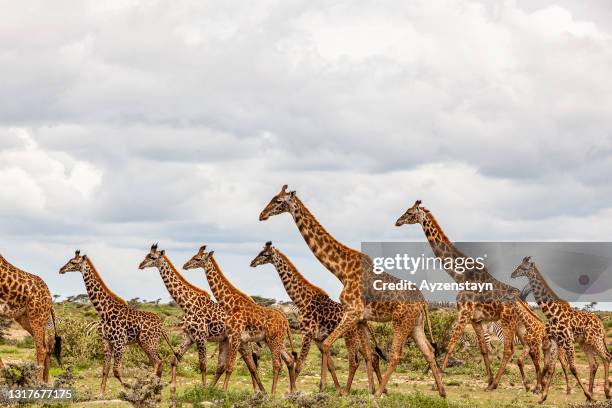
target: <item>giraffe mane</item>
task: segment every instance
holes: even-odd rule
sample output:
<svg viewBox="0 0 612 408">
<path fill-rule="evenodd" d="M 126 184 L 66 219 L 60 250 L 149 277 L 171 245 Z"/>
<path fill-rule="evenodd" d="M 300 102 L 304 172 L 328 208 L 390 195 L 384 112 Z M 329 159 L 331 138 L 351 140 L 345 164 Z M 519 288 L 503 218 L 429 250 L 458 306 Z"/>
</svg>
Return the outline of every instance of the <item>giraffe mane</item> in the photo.
<svg viewBox="0 0 612 408">
<path fill-rule="evenodd" d="M 254 300 L 249 296 L 236 287 L 225 275 L 216 261 L 214 257 L 211 257 L 211 261 L 221 277 L 224 281 L 224 283 L 231 287 L 234 293 L 247 299 L 250 301 L 254 302 Z"/>
<path fill-rule="evenodd" d="M 560 298 L 555 292 L 549 285 L 542 275 L 541 273 L 535 264 L 534 263 L 533 268 L 534 272 L 538 277 L 539 282 L 544 286 L 545 290 L 556 299 L 556 301 L 569 306 L 569 302 L 566 301 Z"/>
<path fill-rule="evenodd" d="M 108 287 L 97 271 L 90 258 L 87 256 L 86 261 L 95 278 L 98 282 L 105 293 L 113 299 L 118 302 L 124 305 L 129 304 L 124 299 L 119 296 L 110 289 Z"/>
<path fill-rule="evenodd" d="M 174 273 L 178 280 L 184 285 L 190 289 L 210 299 L 210 294 L 206 291 L 194 285 L 185 279 L 183 275 L 178 271 L 170 260 L 166 255 L 163 255 L 163 258 L 169 266 Z"/>
<path fill-rule="evenodd" d="M 354 253 L 363 254 L 359 251 L 349 247 L 338 240 L 330 233 L 326 229 L 310 211 L 304 203 L 296 196 L 295 197 L 296 201 L 303 210 L 306 216 L 308 216 L 312 219 L 316 226 L 322 230 L 326 234 L 342 249 Z"/>
</svg>

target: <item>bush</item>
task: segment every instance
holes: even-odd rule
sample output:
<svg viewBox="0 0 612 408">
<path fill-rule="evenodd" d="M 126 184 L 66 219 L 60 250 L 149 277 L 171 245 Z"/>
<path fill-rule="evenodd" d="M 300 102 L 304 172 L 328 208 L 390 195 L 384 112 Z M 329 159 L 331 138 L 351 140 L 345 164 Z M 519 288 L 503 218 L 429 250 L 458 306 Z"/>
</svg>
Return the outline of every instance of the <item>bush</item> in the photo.
<svg viewBox="0 0 612 408">
<path fill-rule="evenodd" d="M 119 394 L 119 398 L 130 403 L 136 407 L 141 408 L 150 408 L 159 406 L 161 402 L 161 395 L 164 385 L 161 379 L 145 370 L 141 369 L 137 374 L 135 380 L 130 382 L 126 382 L 123 390 Z"/>
<path fill-rule="evenodd" d="M 34 387 L 39 384 L 38 377 L 38 369 L 36 364 L 32 362 L 25 362 L 21 363 L 6 363 L 4 367 L 0 371 L 0 376 L 4 379 L 7 386 L 10 387 Z"/>
</svg>

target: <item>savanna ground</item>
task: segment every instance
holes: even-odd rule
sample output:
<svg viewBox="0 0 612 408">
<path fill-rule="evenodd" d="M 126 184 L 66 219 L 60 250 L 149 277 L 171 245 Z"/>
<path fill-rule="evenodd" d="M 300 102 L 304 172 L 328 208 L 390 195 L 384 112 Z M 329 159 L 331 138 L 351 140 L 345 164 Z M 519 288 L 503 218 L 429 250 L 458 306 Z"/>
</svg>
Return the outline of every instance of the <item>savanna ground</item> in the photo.
<svg viewBox="0 0 612 408">
<path fill-rule="evenodd" d="M 318 393 L 320 355 L 316 347 L 312 348 L 305 366 L 298 379 L 299 394 L 284 396 L 288 389 L 287 371 L 283 370 L 277 396 L 252 395 L 250 377 L 243 361 L 238 361 L 228 393 L 215 389 L 201 387 L 197 356 L 194 346 L 185 356 L 178 367 L 176 405 L 180 407 L 202 406 L 289 407 L 522 407 L 537 406 L 538 396 L 524 390 L 515 361 L 520 352 L 520 346 L 516 349 L 514 360 L 509 366 L 498 389 L 492 392 L 485 391 L 486 379 L 482 362 L 472 332 L 467 332 L 473 346 L 456 352 L 455 357 L 462 361 L 461 365 L 447 369 L 443 378 L 448 396 L 446 400 L 440 399 L 433 387 L 433 377 L 425 371 L 427 365 L 410 340 L 406 345 L 404 359 L 388 385 L 389 395 L 377 400 L 371 399 L 366 392 L 367 382 L 363 361 L 358 371 L 349 397 L 338 397 L 330 384 L 327 394 Z M 103 406 L 107 408 L 130 406 L 127 402 L 121 401 L 122 385 L 110 374 L 107 390 L 103 398 L 98 395 L 101 374 L 102 346 L 94 322 L 98 320 L 95 311 L 87 302 L 66 301 L 55 304 L 59 332 L 63 338 L 64 368 L 68 367 L 72 370 L 77 401 L 72 406 Z M 0 355 L 5 363 L 19 363 L 34 360 L 34 350 L 31 338 L 13 324 L 0 342 Z M 584 401 L 584 397 L 574 380 L 570 380 L 574 390 L 571 395 L 565 395 L 565 386 L 559 363 L 545 407 L 563 407 Z M 180 343 L 180 311 L 176 306 L 162 304 L 135 302 L 136 307 L 153 311 L 163 317 L 175 350 Z M 144 355 L 136 346 L 130 346 L 124 357 L 124 380 L 132 382 L 150 368 Z M 445 345 L 456 314 L 453 309 L 441 309 L 431 312 L 434 336 L 438 344 Z M 345 382 L 347 372 L 346 353 L 342 339 L 332 349 L 337 366 L 341 383 Z M 165 361 L 161 407 L 170 405 L 169 374 L 170 351 L 164 344 L 162 348 Z M 270 353 L 264 347 L 260 352 L 259 373 L 268 391 L 271 381 Z M 391 334 L 388 324 L 376 324 L 375 329 L 377 338 L 383 349 Z M 589 380 L 585 355 L 577 348 L 579 374 L 583 381 Z M 212 378 L 216 363 L 216 344 L 209 343 L 208 380 Z M 603 400 L 603 367 L 600 366 L 595 386 L 595 399 Z M 597 312 L 603 320 L 610 338 L 612 327 L 612 312 Z M 50 372 L 51 382 L 65 371 L 53 360 Z M 501 353 L 501 346 L 493 340 L 497 347 L 492 358 L 496 369 Z M 534 381 L 533 368 L 527 360 L 527 372 L 532 385 Z M 294 331 L 293 340 L 295 348 L 299 350 L 300 334 Z"/>
</svg>

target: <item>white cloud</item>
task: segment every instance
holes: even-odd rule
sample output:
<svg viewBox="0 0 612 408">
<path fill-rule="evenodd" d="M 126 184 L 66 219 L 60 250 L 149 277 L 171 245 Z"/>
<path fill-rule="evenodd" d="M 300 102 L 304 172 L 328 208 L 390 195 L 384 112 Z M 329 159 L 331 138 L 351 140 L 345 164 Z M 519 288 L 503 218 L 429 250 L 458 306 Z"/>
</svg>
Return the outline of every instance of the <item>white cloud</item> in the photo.
<svg viewBox="0 0 612 408">
<path fill-rule="evenodd" d="M 180 264 L 203 241 L 216 247 L 231 276 L 254 293 L 283 295 L 270 288 L 274 275 L 261 284 L 254 282 L 247 263 L 267 239 L 286 249 L 316 282 L 337 294 L 338 283 L 313 260 L 288 216 L 260 223 L 256 215 L 283 183 L 290 183 L 332 233 L 355 247 L 364 239 L 424 239 L 417 228 L 394 228 L 393 221 L 418 197 L 436 214 L 453 239 L 604 239 L 611 219 L 612 123 L 612 39 L 604 3 L 570 1 L 471 1 L 370 2 L 270 1 L 260 2 L 142 2 L 18 3 L 5 7 L 0 38 L 0 210 L 3 232 L 0 241 L 3 254 L 43 275 L 58 292 L 79 287 L 57 280 L 56 270 L 77 246 L 89 251 L 126 297 L 157 298 L 166 294 L 156 279 L 141 287 L 135 265 L 151 241 L 159 241 Z"/>
</svg>

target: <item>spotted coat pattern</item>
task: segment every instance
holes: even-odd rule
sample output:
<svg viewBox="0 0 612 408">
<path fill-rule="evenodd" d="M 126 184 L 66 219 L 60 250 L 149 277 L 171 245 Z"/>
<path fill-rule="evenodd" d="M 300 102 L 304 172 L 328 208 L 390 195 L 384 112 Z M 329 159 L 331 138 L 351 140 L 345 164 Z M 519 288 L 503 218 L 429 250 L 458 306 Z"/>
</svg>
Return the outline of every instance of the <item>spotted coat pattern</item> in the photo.
<svg viewBox="0 0 612 408">
<path fill-rule="evenodd" d="M 392 321 L 393 338 L 391 344 L 391 355 L 387 369 L 377 390 L 374 385 L 371 353 L 365 357 L 370 391 L 378 396 L 382 394 L 390 378 L 400 361 L 404 344 L 408 336 L 411 336 L 428 362 L 433 373 L 439 394 L 444 397 L 446 393 L 441 378 L 441 373 L 435 360 L 433 349 L 426 337 L 423 327 L 427 306 L 420 290 L 412 291 L 414 298 L 407 301 L 374 301 L 366 304 L 363 291 L 362 278 L 364 269 L 371 270 L 372 261 L 367 255 L 343 245 L 328 233 L 297 196 L 295 191 L 288 192 L 286 184 L 271 200 L 261 213 L 259 219 L 262 221 L 279 214 L 286 213 L 290 214 L 309 248 L 322 264 L 342 282 L 343 289 L 340 295 L 340 301 L 344 308 L 344 313 L 341 321 L 323 343 L 323 362 L 321 370 L 321 387 L 325 387 L 329 350 L 333 343 L 358 324 L 363 345 L 368 339 L 367 320 L 383 322 Z"/>
<path fill-rule="evenodd" d="M 295 390 L 295 364 L 294 357 L 285 350 L 284 339 L 286 335 L 291 343 L 289 324 L 286 316 L 278 310 L 258 305 L 248 296 L 236 288 L 225 276 L 213 256 L 214 251 L 206 252 L 203 245 L 198 251 L 182 268 L 187 269 L 203 268 L 211 290 L 219 303 L 225 310 L 228 316 L 225 322 L 229 345 L 224 383 L 224 390 L 228 387 L 230 377 L 234 369 L 236 356 L 242 342 L 264 340 L 271 352 L 272 356 L 273 379 L 271 393 L 275 394 L 283 359 L 288 369 L 291 393 Z"/>
<path fill-rule="evenodd" d="M 533 261 L 529 257 L 525 257 L 521 263 L 512 274 L 513 278 L 524 276 L 528 278 L 530 287 L 535 299 L 548 321 L 547 325 L 550 339 L 558 345 L 559 349 L 564 351 L 570 370 L 583 390 L 587 401 L 592 399 L 595 376 L 598 368 L 597 357 L 601 359 L 604 365 L 604 391 L 606 398 L 610 400 L 609 365 L 612 358 L 609 352 L 605 341 L 606 335 L 605 329 L 601 320 L 591 312 L 573 309 L 568 302 L 559 298 L 546 282 Z M 575 365 L 575 356 L 574 345 L 575 341 L 579 343 L 585 352 L 589 365 L 590 371 L 588 392 L 578 377 Z M 550 382 L 547 380 L 541 401 L 545 400 Z"/>
<path fill-rule="evenodd" d="M 54 345 L 52 337 L 48 336 L 46 328 L 50 318 L 54 320 L 51 294 L 46 284 L 40 277 L 17 268 L 0 255 L 0 316 L 9 319 L 13 319 L 34 338 L 36 353 L 36 362 L 39 369 L 39 379 L 47 383 L 50 360 L 49 356 Z M 4 366 L 0 359 L 0 369 Z"/>
<path fill-rule="evenodd" d="M 226 330 L 225 322 L 227 314 L 224 308 L 212 299 L 209 293 L 189 283 L 176 269 L 163 250 L 158 250 L 156 244 L 151 247 L 149 252 L 139 266 L 139 270 L 149 267 L 156 267 L 171 297 L 183 311 L 182 322 L 182 342 L 177 354 L 177 362 L 195 342 L 198 352 L 199 364 L 202 384 L 206 385 L 207 354 L 206 345 L 208 341 L 219 343 L 218 359 L 213 386 L 217 383 L 219 379 L 226 369 L 227 357 L 229 345 Z M 263 390 L 263 386 L 256 374 L 257 370 L 249 343 L 241 343 L 240 352 L 251 374 L 254 390 Z M 173 384 L 175 380 L 175 370 L 173 370 Z"/>
<path fill-rule="evenodd" d="M 135 309 L 128 306 L 127 302 L 109 289 L 100 276 L 89 257 L 83 255 L 77 250 L 74 257 L 69 260 L 60 270 L 60 274 L 71 272 L 78 272 L 82 274 L 85 286 L 90 300 L 101 320 L 99 331 L 101 335 L 104 347 L 104 361 L 100 393 L 104 394 L 110 367 L 111 359 L 113 363 L 113 375 L 123 384 L 121 376 L 122 359 L 125 348 L 128 344 L 137 344 L 148 357 L 158 378 L 162 375 L 163 364 L 159 352 L 159 342 L 162 337 L 172 349 L 164 330 L 161 318 L 154 313 Z"/>
</svg>

